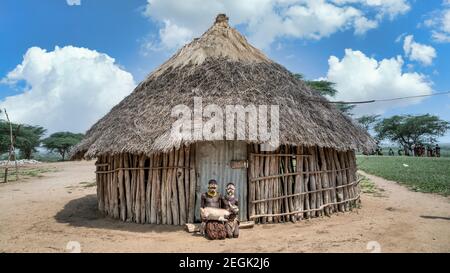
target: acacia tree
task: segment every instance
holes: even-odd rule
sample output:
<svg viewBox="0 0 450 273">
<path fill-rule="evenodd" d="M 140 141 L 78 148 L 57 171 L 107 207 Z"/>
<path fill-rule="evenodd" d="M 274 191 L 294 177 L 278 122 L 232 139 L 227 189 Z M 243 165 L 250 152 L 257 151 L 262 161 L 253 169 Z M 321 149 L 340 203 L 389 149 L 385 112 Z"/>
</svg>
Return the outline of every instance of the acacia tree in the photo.
<svg viewBox="0 0 450 273">
<path fill-rule="evenodd" d="M 33 153 L 40 144 L 42 136 L 43 136 L 46 130 L 40 126 L 34 126 L 22 124 L 11 123 L 12 131 L 15 147 L 19 149 L 21 154 L 21 157 L 27 159 L 31 159 Z M 11 144 L 9 123 L 3 120 L 0 120 L 0 153 L 4 153 L 8 152 Z"/>
<path fill-rule="evenodd" d="M 368 131 L 369 130 L 379 121 L 380 115 L 364 115 L 356 119 L 356 120 L 362 127 Z"/>
<path fill-rule="evenodd" d="M 398 143 L 406 149 L 411 150 L 413 145 L 426 142 L 436 142 L 436 137 L 443 136 L 450 127 L 450 123 L 439 119 L 439 117 L 428 114 L 424 115 L 397 115 L 384 119 L 375 125 L 374 129 L 377 134 L 377 138 L 381 140 L 386 139 Z"/>
<path fill-rule="evenodd" d="M 20 150 L 21 157 L 27 159 L 31 159 L 33 153 L 36 152 L 36 148 L 40 145 L 42 138 L 46 131 L 47 130 L 40 126 L 22 125 L 18 134 L 15 141 L 16 145 Z"/>
<path fill-rule="evenodd" d="M 58 133 L 54 133 L 47 138 L 42 141 L 44 147 L 51 151 L 56 151 L 61 155 L 63 162 L 65 159 L 65 155 L 69 153 L 70 149 L 81 141 L 84 135 L 83 134 L 79 134 L 68 132 L 56 132 Z"/>
<path fill-rule="evenodd" d="M 335 83 L 329 81 L 321 80 L 317 81 L 305 80 L 302 74 L 294 74 L 295 77 L 300 80 L 304 81 L 305 84 L 312 89 L 320 94 L 320 95 L 325 96 L 334 97 L 338 92 L 334 87 Z M 335 106 L 341 111 L 346 114 L 351 116 L 352 115 L 351 110 L 356 106 L 350 104 L 336 103 Z"/>
<path fill-rule="evenodd" d="M 4 120 L 0 120 L 0 155 L 9 151 L 11 141 L 10 140 L 9 130 L 10 130 L 9 126 Z"/>
</svg>

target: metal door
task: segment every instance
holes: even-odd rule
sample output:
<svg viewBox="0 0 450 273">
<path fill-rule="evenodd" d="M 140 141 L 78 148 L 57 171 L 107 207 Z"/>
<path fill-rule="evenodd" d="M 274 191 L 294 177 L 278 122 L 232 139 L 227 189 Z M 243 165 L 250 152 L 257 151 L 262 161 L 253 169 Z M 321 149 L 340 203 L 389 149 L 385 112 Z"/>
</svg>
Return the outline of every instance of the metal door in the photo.
<svg viewBox="0 0 450 273">
<path fill-rule="evenodd" d="M 207 191 L 207 187 L 209 179 L 215 179 L 218 183 L 219 192 L 223 197 L 226 193 L 225 188 L 229 182 L 233 182 L 236 186 L 236 195 L 239 201 L 240 217 L 241 222 L 247 220 L 247 170 L 246 166 L 232 168 L 232 161 L 247 160 L 247 144 L 242 141 L 215 141 L 213 142 L 201 142 L 196 144 L 196 158 L 197 186 L 195 212 L 195 217 L 196 221 L 200 221 L 200 208 L 201 194 Z"/>
</svg>

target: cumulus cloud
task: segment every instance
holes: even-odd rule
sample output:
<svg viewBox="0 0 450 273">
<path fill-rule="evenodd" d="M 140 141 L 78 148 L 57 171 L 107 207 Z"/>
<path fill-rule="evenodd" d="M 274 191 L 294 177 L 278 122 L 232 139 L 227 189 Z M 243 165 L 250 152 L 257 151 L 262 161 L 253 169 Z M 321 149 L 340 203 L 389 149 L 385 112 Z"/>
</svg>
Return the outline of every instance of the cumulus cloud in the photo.
<svg viewBox="0 0 450 273">
<path fill-rule="evenodd" d="M 336 83 L 337 95 L 334 99 L 348 101 L 360 101 L 371 99 L 382 99 L 427 94 L 431 94 L 432 90 L 431 84 L 424 75 L 413 72 L 403 73 L 403 67 L 404 63 L 401 56 L 394 58 L 378 60 L 367 56 L 362 52 L 349 49 L 345 49 L 345 56 L 341 59 L 335 56 L 331 56 L 328 61 L 329 65 L 329 69 L 327 75 L 327 80 Z M 391 108 L 404 106 L 421 102 L 420 98 L 417 99 L 359 105 L 354 110 L 355 114 L 359 115 L 366 114 L 381 114 Z"/>
<path fill-rule="evenodd" d="M 76 5 L 81 5 L 81 0 L 66 0 L 66 3 L 71 6 Z"/>
<path fill-rule="evenodd" d="M 412 61 L 417 61 L 421 63 L 426 66 L 431 65 L 433 61 L 433 60 L 436 56 L 436 50 L 431 46 L 426 45 L 415 42 L 414 39 L 413 35 L 409 35 L 405 37 L 404 42 L 403 49 L 404 47 L 405 56 L 409 58 Z"/>
<path fill-rule="evenodd" d="M 29 48 L 23 58 L 22 63 L 18 65 L 2 79 L 1 83 L 13 85 L 19 88 L 25 84 L 25 88 L 21 94 L 7 97 L 0 102 L 0 109 L 6 108 L 12 120 L 16 122 L 45 126 L 51 132 L 67 130 L 77 132 L 83 132 L 91 125 L 110 110 L 110 108 L 116 104 L 132 91 L 135 85 L 132 75 L 122 69 L 116 64 L 114 59 L 105 54 L 85 48 L 67 46 L 62 48 L 57 47 L 52 51 L 47 51 L 38 47 Z"/>
<path fill-rule="evenodd" d="M 352 30 L 357 35 L 361 35 L 374 28 L 378 27 L 380 21 L 387 15 L 391 18 L 407 12 L 410 8 L 407 0 L 248 0 L 244 1 L 238 0 L 223 1 L 219 0 L 187 0 L 183 1 L 171 0 L 148 0 L 144 15 L 161 24 L 159 39 L 162 46 L 172 49 L 199 35 L 210 26 L 215 15 L 219 13 L 227 13 L 233 25 L 238 25 L 242 26 L 252 42 L 258 46 L 264 48 L 268 46 L 278 38 L 283 37 L 288 37 L 308 39 L 321 39 L 339 31 Z M 173 33 L 180 33 L 180 35 L 174 35 Z M 174 29 L 172 33 L 168 29 Z"/>
</svg>

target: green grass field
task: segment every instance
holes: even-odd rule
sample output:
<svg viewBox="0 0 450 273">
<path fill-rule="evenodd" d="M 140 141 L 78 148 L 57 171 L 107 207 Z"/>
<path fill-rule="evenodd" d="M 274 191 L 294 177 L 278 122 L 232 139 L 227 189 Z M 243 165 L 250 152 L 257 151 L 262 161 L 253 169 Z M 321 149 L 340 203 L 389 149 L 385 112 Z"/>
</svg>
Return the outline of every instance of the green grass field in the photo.
<svg viewBox="0 0 450 273">
<path fill-rule="evenodd" d="M 450 195 L 450 158 L 424 158 L 397 156 L 357 156 L 357 160 L 358 168 L 368 173 L 385 178 L 386 179 L 396 181 L 407 186 L 411 189 L 417 191 L 434 193 L 438 193 L 446 196 Z"/>
</svg>

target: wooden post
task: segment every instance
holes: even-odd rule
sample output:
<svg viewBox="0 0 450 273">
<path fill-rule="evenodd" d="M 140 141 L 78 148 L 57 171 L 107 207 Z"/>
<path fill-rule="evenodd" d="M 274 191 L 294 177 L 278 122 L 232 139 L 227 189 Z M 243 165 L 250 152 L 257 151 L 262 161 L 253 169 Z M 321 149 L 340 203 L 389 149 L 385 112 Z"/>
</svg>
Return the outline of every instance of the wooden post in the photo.
<svg viewBox="0 0 450 273">
<path fill-rule="evenodd" d="M 255 166 L 254 170 L 255 170 L 254 174 L 255 178 L 260 177 L 260 158 L 259 156 L 255 156 L 254 158 Z M 258 181 L 256 182 L 252 182 L 254 186 L 255 194 L 255 200 L 257 200 L 261 199 L 259 184 L 260 182 Z M 261 207 L 260 203 L 256 203 L 258 204 L 255 204 L 255 210 L 256 214 L 260 214 L 261 212 Z M 259 153 L 259 144 L 255 144 L 254 147 L 255 153 Z M 259 219 L 255 219 L 257 223 L 260 223 L 261 221 L 260 217 Z"/>
<path fill-rule="evenodd" d="M 10 132 L 10 144 L 8 158 L 7 162 L 5 166 L 4 183 L 7 183 L 8 172 L 9 164 L 10 161 L 12 156 L 14 157 L 15 167 L 16 177 L 16 181 L 20 180 L 19 179 L 19 173 L 17 161 L 15 153 L 15 137 L 13 137 L 12 128 L 12 124 L 9 118 L 9 116 L 6 110 L 5 108 L 4 111 L 6 117 L 9 124 Z M 16 135 L 20 127 L 19 125 L 19 127 L 16 131 Z"/>
<path fill-rule="evenodd" d="M 311 216 L 311 212 L 309 211 L 311 208 L 311 193 L 309 193 L 304 195 L 304 202 L 305 210 L 307 210 L 306 214 L 305 212 L 305 216 L 308 220 Z M 305 174 L 304 185 L 304 190 L 307 192 L 311 190 L 310 187 L 310 176 L 309 174 Z M 309 171 L 309 157 L 306 157 L 304 161 L 304 169 L 305 171 Z M 305 147 L 305 151 L 308 151 L 309 153 L 309 148 L 307 147 Z"/>
<path fill-rule="evenodd" d="M 189 194 L 189 213 L 188 211 L 189 217 L 189 222 L 193 223 L 194 222 L 195 210 L 195 200 L 197 183 L 195 182 L 197 181 L 196 176 L 196 165 L 195 154 L 196 152 L 194 144 L 190 145 L 190 157 L 189 161 L 190 165 L 189 174 L 190 174 L 189 179 L 189 187 L 190 185 Z"/>
<path fill-rule="evenodd" d="M 332 189 L 330 193 L 331 193 L 331 201 L 334 203 L 336 203 L 337 199 L 336 182 L 336 177 L 335 166 L 333 157 L 333 153 L 331 148 L 328 148 L 326 149 L 327 161 L 329 165 L 329 169 L 331 170 L 329 177 L 330 177 L 330 186 Z M 338 205 L 334 204 L 336 205 L 333 205 L 333 209 L 336 213 L 338 210 Z"/>
<path fill-rule="evenodd" d="M 288 195 L 292 195 L 295 182 L 295 176 L 289 176 L 288 178 L 287 193 Z M 293 158 L 291 155 L 287 160 L 287 171 L 290 173 L 294 172 L 293 165 Z M 294 201 L 292 197 L 289 197 L 288 201 L 289 207 L 289 211 L 295 211 L 294 206 Z M 290 154 L 294 154 L 294 147 L 288 145 L 288 149 Z M 290 214 L 290 219 L 292 222 L 296 222 L 296 218 L 294 214 L 292 214 L 291 216 Z"/>
<path fill-rule="evenodd" d="M 145 187 L 145 169 L 144 171 L 146 157 L 145 155 L 141 155 L 140 157 L 139 155 L 139 187 L 140 189 L 138 198 L 140 199 L 140 207 L 139 205 L 140 213 L 140 223 L 145 223 L 145 192 L 146 194 Z"/>
<path fill-rule="evenodd" d="M 347 184 L 349 184 L 355 181 L 356 181 L 356 179 L 352 170 L 352 168 L 350 156 L 349 151 L 345 151 L 344 153 L 343 151 L 343 156 L 346 163 L 346 167 L 347 169 L 346 173 L 347 177 Z M 348 198 L 352 200 L 354 196 L 354 188 L 353 186 L 349 186 L 348 188 L 347 186 L 348 194 Z M 354 201 L 350 201 L 349 204 L 349 209 L 352 210 L 355 202 Z"/>
<path fill-rule="evenodd" d="M 178 194 L 179 214 L 179 225 L 184 225 L 186 222 L 186 206 L 184 186 L 184 154 L 184 147 L 180 147 L 179 151 L 178 166 L 181 167 L 176 170 L 176 178 L 178 189 Z"/>
<path fill-rule="evenodd" d="M 320 165 L 321 165 L 320 169 L 323 173 L 321 175 L 321 180 L 323 188 L 329 188 L 329 175 L 327 171 L 327 164 L 324 149 L 325 148 L 319 147 Z M 323 204 L 329 204 L 330 202 L 330 191 L 328 190 L 323 192 Z M 324 211 L 327 216 L 329 216 L 331 212 L 330 211 L 330 207 L 325 207 Z"/>
<path fill-rule="evenodd" d="M 277 156 L 265 156 L 260 159 L 270 160 L 270 173 L 264 176 L 268 176 L 280 174 L 284 172 L 282 168 L 282 158 Z M 273 178 L 268 180 L 272 186 L 269 195 L 271 197 L 283 195 L 283 185 L 284 181 L 283 178 L 277 178 Z M 268 204 L 272 203 L 272 214 L 276 214 L 281 210 L 283 210 L 283 205 L 284 199 L 269 201 Z M 282 222 L 283 217 L 276 216 L 271 218 L 274 223 Z M 277 150 L 270 153 L 280 153 L 281 150 Z M 265 198 L 265 195 L 262 195 L 261 198 Z M 281 147 L 278 149 L 282 149 Z"/>
<path fill-rule="evenodd" d="M 345 170 L 344 170 L 346 167 L 345 163 L 345 159 L 343 155 L 345 153 L 341 152 L 338 152 L 338 158 L 340 162 L 341 171 L 340 171 L 342 178 L 342 185 L 346 185 L 348 182 L 347 178 L 347 174 Z M 344 202 L 349 200 L 348 188 L 347 187 L 343 187 Z M 345 211 L 348 211 L 349 209 L 349 204 L 350 203 L 346 202 L 344 204 Z"/>
<path fill-rule="evenodd" d="M 131 190 L 130 171 L 125 169 L 124 173 L 125 192 L 126 202 L 126 211 L 127 209 L 126 216 L 126 221 L 129 222 L 133 221 L 133 216 L 132 197 Z M 129 168 L 130 164 L 130 158 L 129 154 L 125 153 L 124 155 L 123 153 L 123 157 L 124 165 L 123 163 L 124 168 Z"/>
<path fill-rule="evenodd" d="M 303 172 L 303 156 L 298 156 L 303 154 L 303 146 L 297 146 L 296 149 L 296 172 L 299 173 Z M 303 185 L 303 174 L 299 174 L 295 176 L 294 192 L 295 194 L 304 192 Z M 301 195 L 294 198 L 294 210 L 297 211 L 303 210 L 303 201 L 304 197 L 305 196 Z M 303 213 L 300 213 L 295 216 L 297 220 L 299 220 L 303 219 Z"/>
<path fill-rule="evenodd" d="M 190 188 L 189 181 L 190 171 L 189 169 L 190 165 L 189 161 L 190 157 L 190 147 L 188 146 L 183 149 L 185 149 L 185 153 L 184 166 L 188 169 L 185 169 L 184 174 L 184 183 L 185 197 L 186 219 L 186 223 L 190 223 L 189 214 L 190 208 L 189 204 Z"/>
<path fill-rule="evenodd" d="M 119 219 L 120 215 L 119 204 L 118 183 L 118 174 L 116 170 L 114 173 L 113 171 L 112 187 L 112 191 L 113 205 L 114 203 L 113 210 L 113 218 L 118 219 Z M 118 169 L 119 167 L 119 159 L 118 155 L 114 155 L 114 169 Z"/>
<path fill-rule="evenodd" d="M 312 155 L 308 157 L 309 165 L 309 172 L 314 172 L 315 151 L 315 147 L 311 146 L 308 150 L 309 150 L 309 154 L 311 154 Z M 311 209 L 315 209 L 318 208 L 317 203 L 317 193 L 312 193 L 310 196 L 310 204 Z M 312 191 L 316 191 L 316 179 L 315 174 L 309 174 L 310 180 L 310 190 Z M 316 216 L 316 212 L 312 212 L 312 216 Z"/>
<path fill-rule="evenodd" d="M 141 209 L 140 211 L 141 203 L 140 192 L 141 188 L 140 186 L 139 169 L 138 171 L 139 163 L 139 157 L 138 155 L 134 155 L 134 168 L 133 172 L 135 179 L 134 178 L 135 190 L 134 196 L 135 200 L 134 208 L 135 214 L 135 222 L 137 223 L 141 223 Z"/>
<path fill-rule="evenodd" d="M 357 176 L 356 172 L 357 170 L 356 161 L 355 152 L 350 150 L 349 152 L 350 154 L 350 158 L 352 170 L 353 178 L 355 182 L 357 180 Z M 354 192 L 353 190 L 354 197 L 359 196 L 360 194 L 360 186 L 359 184 L 353 187 Z M 353 201 L 355 202 L 354 205 L 357 206 L 360 201 L 360 199 Z"/>
<path fill-rule="evenodd" d="M 248 154 L 249 162 L 249 169 L 248 190 L 248 208 L 249 218 L 254 215 L 255 215 L 255 208 L 254 203 L 251 202 L 255 200 L 254 189 L 255 189 L 254 182 L 251 182 L 251 179 L 255 177 L 255 170 L 254 155 L 251 154 L 254 153 L 254 145 L 249 143 L 248 147 L 248 151 L 249 155 Z"/>
<path fill-rule="evenodd" d="M 162 170 L 161 183 L 161 223 L 163 224 L 167 224 L 167 200 L 166 202 L 167 196 L 167 169 L 163 168 Z M 162 167 L 163 167 L 167 166 L 168 162 L 169 154 L 167 153 L 163 153 L 162 156 L 163 156 Z"/>
<path fill-rule="evenodd" d="M 171 202 L 170 202 L 172 214 L 172 223 L 175 225 L 179 225 L 179 206 L 178 201 L 177 182 L 176 178 L 177 174 L 177 169 L 173 167 L 176 166 L 178 162 L 179 155 L 178 150 L 173 149 L 173 161 L 170 168 L 171 172 Z"/>
<path fill-rule="evenodd" d="M 120 210 L 120 219 L 123 221 L 127 220 L 126 219 L 126 208 L 125 189 L 124 185 L 123 176 L 124 174 L 122 169 L 124 165 L 124 156 L 125 155 L 121 154 L 117 157 L 119 157 L 119 162 L 118 167 L 119 165 L 119 171 L 117 172 L 118 178 L 119 199 L 120 203 L 119 202 Z"/>
<path fill-rule="evenodd" d="M 110 216 L 112 216 L 112 208 L 113 206 L 111 196 L 111 181 L 112 173 L 110 172 L 106 174 L 105 179 L 106 179 L 105 184 L 106 188 L 105 193 L 105 199 L 108 201 L 104 203 L 107 203 L 106 214 Z M 112 159 L 113 158 L 109 155 L 106 156 L 106 160 L 108 164 L 108 170 L 113 170 L 114 168 Z"/>
<path fill-rule="evenodd" d="M 101 175 L 100 173 L 96 173 L 96 181 L 97 189 L 96 187 L 97 197 L 97 203 L 98 209 L 99 211 L 103 211 L 103 203 L 102 188 L 100 179 Z M 96 171 L 100 171 L 104 168 L 102 166 L 98 166 L 101 164 L 101 158 L 97 156 L 97 160 L 95 164 L 96 166 Z"/>
<path fill-rule="evenodd" d="M 265 157 L 264 158 L 265 162 L 264 163 L 264 167 L 263 172 L 264 170 L 264 176 L 270 176 L 270 165 L 271 157 L 269 156 Z M 266 199 L 270 197 L 271 197 L 270 192 L 270 185 L 269 185 L 271 181 L 266 179 L 264 181 L 264 186 L 263 190 L 264 194 L 264 198 Z M 271 202 L 264 202 L 265 204 L 265 213 L 267 214 L 271 214 L 272 206 Z M 272 222 L 272 217 L 266 217 L 267 222 L 270 223 Z"/>
<path fill-rule="evenodd" d="M 319 159 L 318 146 L 315 146 L 314 149 L 314 171 L 316 172 L 320 170 L 319 163 Z M 322 175 L 319 173 L 315 173 L 316 181 L 316 189 L 319 190 L 323 189 L 322 188 Z M 323 193 L 324 192 L 320 191 L 317 194 L 317 208 L 322 208 L 323 202 Z M 323 209 L 321 209 L 316 212 L 317 216 L 322 216 L 323 214 Z"/>
<path fill-rule="evenodd" d="M 294 193 L 295 180 L 295 176 L 290 176 L 288 182 L 288 194 L 290 195 Z M 292 173 L 295 172 L 293 162 L 293 158 L 291 155 L 288 160 L 288 172 Z M 290 197 L 289 198 L 289 211 L 295 211 L 294 198 Z M 297 219 L 296 215 L 292 214 L 290 216 L 292 222 L 296 222 L 298 220 Z M 290 146 L 289 149 L 289 151 L 291 154 L 295 154 L 295 147 Z"/>
<path fill-rule="evenodd" d="M 262 181 L 258 182 L 259 186 L 259 190 L 260 198 L 257 199 L 265 199 L 267 198 L 266 193 L 266 186 L 265 188 L 266 181 L 264 180 L 260 180 Z M 260 170 L 260 175 L 258 176 L 264 176 L 264 160 L 266 160 L 266 157 L 264 156 L 259 158 L 259 163 L 260 167 L 259 172 Z M 261 213 L 263 214 L 267 214 L 266 204 L 263 202 L 259 204 L 261 207 Z M 262 223 L 265 224 L 267 220 L 267 217 L 262 217 L 261 220 Z M 259 152 L 263 154 L 266 152 Z"/>
<path fill-rule="evenodd" d="M 151 181 L 148 182 L 151 183 L 151 199 L 147 202 L 150 202 L 150 223 L 152 224 L 156 224 L 157 222 L 157 217 L 158 213 L 157 209 L 158 195 L 158 180 L 157 178 L 159 170 L 156 169 L 151 171 Z M 158 166 L 159 156 L 158 154 L 153 154 L 152 157 L 152 161 L 150 166 L 154 168 Z"/>
<path fill-rule="evenodd" d="M 283 163 L 280 167 L 281 170 L 280 173 L 287 173 L 289 172 L 288 167 L 289 156 L 284 156 L 282 161 Z M 287 195 L 288 191 L 289 177 L 285 176 L 284 178 L 283 176 L 283 184 L 282 195 Z M 284 207 L 284 211 L 285 213 L 289 213 L 290 212 L 288 198 L 283 198 Z M 284 149 L 284 153 L 287 154 L 289 153 L 289 146 L 285 144 Z M 286 215 L 284 218 L 284 222 L 290 221 L 290 215 Z"/>
<path fill-rule="evenodd" d="M 103 174 L 102 179 L 103 188 L 104 208 L 104 213 L 107 215 L 109 215 L 109 210 L 110 206 L 109 201 L 109 182 L 108 177 L 109 179 L 109 174 L 107 173 L 108 174 Z M 102 157 L 104 161 L 104 162 L 108 164 L 105 168 L 105 170 L 109 171 L 111 168 L 111 163 L 108 156 L 103 155 Z"/>
<path fill-rule="evenodd" d="M 131 170 L 129 171 L 130 177 L 130 189 L 131 199 L 130 197 L 131 204 L 132 218 L 135 223 L 136 221 L 136 212 L 135 208 L 136 198 L 136 172 L 135 170 Z M 135 155 L 131 154 L 129 154 L 129 163 L 131 168 L 135 168 Z"/>
<path fill-rule="evenodd" d="M 172 225 L 170 224 L 173 224 L 172 212 L 173 214 L 172 207 L 172 178 L 173 174 L 172 169 L 168 168 L 167 171 L 166 192 L 165 191 L 166 197 L 166 206 L 167 212 L 166 210 L 167 216 L 167 224 Z M 173 166 L 174 162 L 174 151 L 172 150 L 168 152 L 169 156 L 169 160 L 167 166 L 164 167 L 166 167 Z"/>
<path fill-rule="evenodd" d="M 146 172 L 147 176 L 146 174 L 147 179 L 145 185 L 146 194 L 145 199 L 145 217 L 146 223 L 151 223 L 151 201 L 153 197 L 151 194 L 152 194 L 152 187 L 153 173 L 157 171 L 152 169 L 153 165 L 154 156 L 152 155 L 151 155 L 147 158 L 149 162 L 148 166 L 149 168 Z"/>
<path fill-rule="evenodd" d="M 340 188 L 338 188 L 337 193 L 337 200 L 338 202 L 342 202 L 345 200 L 344 196 L 344 192 L 342 187 L 339 187 L 343 185 L 343 183 L 341 167 L 338 157 L 338 152 L 335 150 L 333 150 L 333 154 L 334 162 L 336 170 L 336 178 L 337 176 L 336 182 L 337 180 L 336 186 Z M 341 211 L 345 211 L 345 207 L 343 203 L 340 203 L 339 206 L 339 210 Z"/>
</svg>

